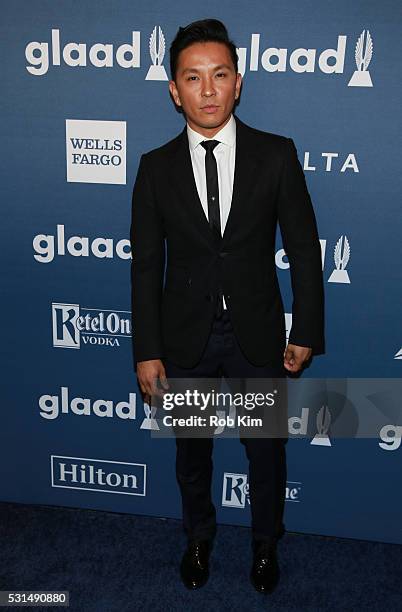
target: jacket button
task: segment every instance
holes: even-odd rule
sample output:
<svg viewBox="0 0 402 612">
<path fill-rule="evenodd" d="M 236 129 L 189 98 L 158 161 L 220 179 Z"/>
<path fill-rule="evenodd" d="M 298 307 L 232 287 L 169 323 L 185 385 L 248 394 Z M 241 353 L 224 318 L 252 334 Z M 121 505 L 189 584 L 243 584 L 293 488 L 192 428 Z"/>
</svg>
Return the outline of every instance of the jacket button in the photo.
<svg viewBox="0 0 402 612">
<path fill-rule="evenodd" d="M 227 256 L 228 254 L 228 252 L 220 252 L 219 255 L 222 259 L 223 258 Z"/>
<path fill-rule="evenodd" d="M 191 278 L 188 278 L 188 285 L 191 286 L 192 280 Z"/>
</svg>

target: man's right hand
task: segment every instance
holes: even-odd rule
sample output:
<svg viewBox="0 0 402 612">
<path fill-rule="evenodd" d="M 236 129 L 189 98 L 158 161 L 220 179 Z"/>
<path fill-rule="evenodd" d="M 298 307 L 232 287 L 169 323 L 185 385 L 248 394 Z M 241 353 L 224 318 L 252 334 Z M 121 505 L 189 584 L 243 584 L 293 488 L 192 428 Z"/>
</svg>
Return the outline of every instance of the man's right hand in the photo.
<svg viewBox="0 0 402 612">
<path fill-rule="evenodd" d="M 151 360 L 148 360 L 137 362 L 137 376 L 140 388 L 143 394 L 148 396 L 148 402 L 150 402 L 150 397 L 153 395 L 163 396 L 164 391 L 157 388 L 157 380 L 159 379 L 164 389 L 169 389 L 169 385 L 166 377 L 164 365 L 160 359 L 155 359 Z"/>
</svg>

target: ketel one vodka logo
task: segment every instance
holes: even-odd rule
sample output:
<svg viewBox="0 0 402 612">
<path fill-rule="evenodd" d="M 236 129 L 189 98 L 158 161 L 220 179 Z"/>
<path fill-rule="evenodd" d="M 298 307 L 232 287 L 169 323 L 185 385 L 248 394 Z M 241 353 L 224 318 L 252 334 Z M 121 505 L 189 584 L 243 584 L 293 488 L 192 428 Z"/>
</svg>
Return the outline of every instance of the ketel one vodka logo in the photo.
<svg viewBox="0 0 402 612">
<path fill-rule="evenodd" d="M 168 80 L 166 71 L 163 65 L 163 61 L 165 53 L 165 38 L 162 30 L 160 26 L 155 26 L 152 32 L 149 42 L 149 50 L 152 61 L 152 64 L 149 69 L 146 76 L 146 80 L 155 80 L 164 81 Z M 157 31 L 158 33 L 158 40 L 157 37 Z"/>
<path fill-rule="evenodd" d="M 357 69 L 353 74 L 347 86 L 372 87 L 373 85 L 368 69 L 373 53 L 373 42 L 369 31 L 363 30 L 357 41 L 355 49 L 355 60 Z"/>
<path fill-rule="evenodd" d="M 60 348 L 72 348 L 77 349 L 81 348 L 81 342 L 85 345 L 94 345 L 110 347 L 119 347 L 122 339 L 131 338 L 131 318 L 130 311 L 125 311 L 87 308 L 81 307 L 77 304 L 52 303 L 52 320 L 53 346 Z"/>
<path fill-rule="evenodd" d="M 341 283 L 350 284 L 350 280 L 346 267 L 349 261 L 350 257 L 350 247 L 349 242 L 346 236 L 341 236 L 337 242 L 334 251 L 334 256 L 335 268 L 329 278 L 327 282 Z"/>
</svg>

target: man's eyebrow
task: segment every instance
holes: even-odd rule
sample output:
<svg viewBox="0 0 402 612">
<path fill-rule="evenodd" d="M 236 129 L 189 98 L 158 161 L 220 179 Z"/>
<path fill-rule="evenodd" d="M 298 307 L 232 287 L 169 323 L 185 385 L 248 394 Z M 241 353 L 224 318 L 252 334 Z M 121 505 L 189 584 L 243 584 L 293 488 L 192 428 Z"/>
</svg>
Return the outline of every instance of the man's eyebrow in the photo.
<svg viewBox="0 0 402 612">
<path fill-rule="evenodd" d="M 230 66 L 226 64 L 221 64 L 213 67 L 214 72 L 216 70 L 223 69 L 221 68 L 231 69 L 231 66 Z M 182 74 L 186 74 L 184 73 L 189 72 L 199 73 L 199 70 L 196 68 L 185 68 L 182 72 Z"/>
</svg>

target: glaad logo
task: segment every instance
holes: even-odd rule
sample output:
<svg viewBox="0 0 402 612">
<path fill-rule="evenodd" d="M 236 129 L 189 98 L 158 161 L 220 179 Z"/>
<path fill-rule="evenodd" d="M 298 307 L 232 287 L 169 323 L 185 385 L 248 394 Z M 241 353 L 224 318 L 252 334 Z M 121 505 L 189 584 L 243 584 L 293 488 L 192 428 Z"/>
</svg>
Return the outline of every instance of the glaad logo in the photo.
<svg viewBox="0 0 402 612">
<path fill-rule="evenodd" d="M 288 68 L 297 73 L 311 73 L 316 71 L 316 65 L 317 49 L 311 48 L 298 48 L 289 53 L 288 48 L 268 47 L 260 54 L 260 34 L 254 33 L 251 36 L 249 71 L 258 71 L 260 62 L 263 69 L 268 72 L 286 72 Z M 337 39 L 337 47 L 325 49 L 318 55 L 318 69 L 325 74 L 343 73 L 345 60 L 347 35 L 339 35 Z M 365 53 L 363 47 L 364 30 L 360 36 L 356 45 L 355 58 L 358 70 L 354 74 L 348 84 L 350 86 L 372 86 L 371 78 L 367 70 L 372 54 L 372 40 L 368 31 Z M 247 48 L 237 48 L 239 59 L 239 71 L 244 76 L 247 60 Z"/>
<path fill-rule="evenodd" d="M 222 506 L 238 508 L 245 508 L 246 504 L 250 504 L 248 478 L 247 474 L 227 473 L 225 472 L 223 476 L 222 502 Z M 285 494 L 285 501 L 294 502 L 300 502 L 301 482 L 293 481 L 287 481 L 287 484 Z"/>
<path fill-rule="evenodd" d="M 168 80 L 165 68 L 162 63 L 165 55 L 165 38 L 162 30 L 160 26 L 155 26 L 149 41 L 149 50 L 152 61 L 152 64 L 149 69 L 145 78 L 147 80 L 157 80 L 164 81 Z M 157 44 L 157 27 L 158 29 L 158 47 Z"/>
<path fill-rule="evenodd" d="M 275 261 L 276 265 L 279 269 L 286 270 L 290 268 L 290 266 L 285 249 L 281 248 L 282 249 L 278 249 L 275 255 Z M 319 239 L 321 250 L 322 271 L 324 268 L 325 257 L 326 247 L 326 239 Z"/>
<path fill-rule="evenodd" d="M 120 346 L 120 338 L 131 338 L 131 320 L 130 311 L 124 311 L 88 308 L 81 307 L 77 304 L 52 303 L 52 324 L 53 346 L 60 348 L 72 348 L 79 349 L 81 345 L 81 338 L 84 345 L 92 345 L 113 347 Z"/>
<path fill-rule="evenodd" d="M 126 184 L 126 121 L 106 121 L 78 120 L 66 119 L 66 146 L 67 182 L 74 182 L 104 184 Z"/>
<path fill-rule="evenodd" d="M 357 41 L 355 49 L 355 58 L 357 69 L 353 74 L 347 86 L 369 87 L 373 87 L 371 77 L 368 69 L 373 53 L 373 42 L 369 31 L 363 30 Z M 366 33 L 366 39 L 364 38 Z"/>
<path fill-rule="evenodd" d="M 90 243 L 89 238 L 84 236 L 73 236 L 68 239 L 66 244 L 65 237 L 65 226 L 58 223 L 57 228 L 56 236 L 50 235 L 39 234 L 33 237 L 34 258 L 41 263 L 51 263 L 54 259 L 55 255 L 63 256 L 67 254 L 76 257 L 89 257 L 91 254 L 98 258 L 114 258 L 114 251 L 118 257 L 125 260 L 132 258 L 130 241 L 127 239 L 122 239 L 114 243 L 114 239 L 101 237 L 93 239 Z"/>
<path fill-rule="evenodd" d="M 288 67 L 288 48 L 282 48 L 272 47 L 266 48 L 260 55 L 260 34 L 252 33 L 251 39 L 249 71 L 257 71 L 259 68 L 259 61 L 264 70 L 271 73 L 276 72 L 286 72 Z M 343 73 L 344 67 L 345 55 L 347 36 L 339 35 L 337 41 L 337 49 L 326 49 L 322 51 L 318 58 L 318 66 L 321 72 L 326 74 L 339 73 Z M 291 70 L 297 73 L 314 72 L 316 68 L 316 63 L 317 49 L 297 48 L 290 53 L 289 58 L 289 66 Z M 246 70 L 247 48 L 238 48 L 239 64 L 239 72 L 244 74 Z"/>
<path fill-rule="evenodd" d="M 332 273 L 328 280 L 330 282 L 350 284 L 350 280 L 346 267 L 349 261 L 350 257 L 350 247 L 349 242 L 346 236 L 341 236 L 337 242 L 334 249 L 334 260 L 336 268 Z"/>
<path fill-rule="evenodd" d="M 142 496 L 146 496 L 146 464 L 73 457 L 51 455 L 51 486 L 57 488 L 63 488 L 110 493 Z"/>
<path fill-rule="evenodd" d="M 140 427 L 140 429 L 155 431 L 160 430 L 160 428 L 155 418 L 156 413 L 157 411 L 157 407 L 150 405 L 146 402 L 143 403 L 144 412 L 145 416 Z"/>
<path fill-rule="evenodd" d="M 114 66 L 114 55 L 118 65 L 123 68 L 138 68 L 140 65 L 140 31 L 132 31 L 132 44 L 123 44 L 118 47 L 115 54 L 113 44 L 94 43 L 90 48 L 87 54 L 87 44 L 83 43 L 69 42 L 61 49 L 59 29 L 51 29 L 51 54 L 49 54 L 49 44 L 46 42 L 30 42 L 26 47 L 25 52 L 25 56 L 30 65 L 26 66 L 27 71 L 34 76 L 40 76 L 46 74 L 49 68 L 49 56 L 53 66 L 61 66 L 61 58 L 67 66 L 74 67 L 78 66 L 86 67 L 89 59 L 91 65 L 98 68 L 109 68 Z"/>
<path fill-rule="evenodd" d="M 323 405 L 318 412 L 316 419 L 317 433 L 311 441 L 310 444 L 314 445 L 327 446 L 331 446 L 331 442 L 328 433 L 331 421 L 331 414 L 327 406 Z"/>
<path fill-rule="evenodd" d="M 317 433 L 311 441 L 310 445 L 332 446 L 328 433 L 331 421 L 331 415 L 328 406 L 323 405 L 318 412 L 316 418 Z M 305 407 L 301 411 L 301 417 L 293 416 L 288 419 L 288 430 L 289 434 L 294 435 L 307 436 L 310 409 Z"/>
<path fill-rule="evenodd" d="M 41 76 L 48 72 L 50 61 L 52 66 L 61 66 L 62 62 L 70 67 L 86 67 L 88 63 L 97 68 L 114 68 L 114 59 L 121 68 L 140 68 L 140 31 L 132 31 L 132 44 L 121 44 L 115 51 L 113 44 L 95 43 L 88 49 L 86 43 L 70 42 L 62 46 L 60 40 L 60 29 L 52 29 L 50 47 L 48 42 L 29 42 L 24 52 L 28 64 L 25 69 L 34 76 Z M 243 76 L 247 69 L 258 72 L 260 65 L 267 73 L 285 72 L 289 69 L 298 74 L 315 72 L 317 61 L 319 70 L 325 74 L 338 74 L 344 72 L 347 36 L 342 34 L 337 37 L 337 47 L 324 49 L 319 55 L 316 48 L 297 48 L 290 52 L 287 48 L 268 47 L 260 54 L 260 33 L 252 33 L 248 67 L 247 62 L 248 47 L 237 48 L 239 63 L 239 71 Z M 348 86 L 372 87 L 371 77 L 367 69 L 372 57 L 373 47 L 372 39 L 368 29 L 364 48 L 364 37 L 366 30 L 363 30 L 356 44 L 355 59 L 357 68 L 349 82 Z M 154 26 L 149 42 L 149 47 L 152 63 L 145 80 L 155 80 L 166 81 L 168 77 L 162 64 L 165 52 L 165 39 L 161 26 Z"/>
<path fill-rule="evenodd" d="M 231 428 L 235 428 L 236 418 L 236 405 L 230 405 L 228 414 L 225 410 L 216 410 L 215 413 L 218 419 L 218 423 L 212 435 L 219 435 L 224 432 L 226 427 Z"/>
<path fill-rule="evenodd" d="M 379 442 L 379 446 L 384 450 L 389 451 L 394 451 L 400 448 L 401 444 L 402 436 L 402 426 L 399 426 L 390 424 L 382 427 L 380 431 L 380 438 L 383 442 Z"/>
<path fill-rule="evenodd" d="M 80 416 L 89 416 L 106 417 L 110 418 L 117 417 L 124 420 L 136 420 L 136 393 L 129 393 L 129 401 L 120 401 L 115 405 L 113 400 L 108 400 L 100 399 L 93 401 L 89 398 L 76 397 L 69 399 L 69 387 L 61 387 L 60 397 L 57 395 L 51 395 L 45 394 L 39 397 L 38 403 L 40 411 L 40 416 L 48 420 L 53 420 L 58 418 L 62 414 L 67 414 L 71 413 Z"/>
<path fill-rule="evenodd" d="M 351 282 L 346 267 L 350 258 L 350 245 L 347 236 L 341 236 L 336 243 L 334 250 L 334 256 L 335 268 L 328 279 L 328 282 L 337 283 L 350 284 Z M 283 270 L 289 269 L 290 265 L 287 256 L 286 251 L 282 248 L 277 251 L 275 255 L 275 260 L 277 267 Z M 322 268 L 324 270 L 327 239 L 320 239 Z"/>
<path fill-rule="evenodd" d="M 401 349 L 395 354 L 394 359 L 401 360 L 402 360 L 402 346 Z"/>
</svg>

